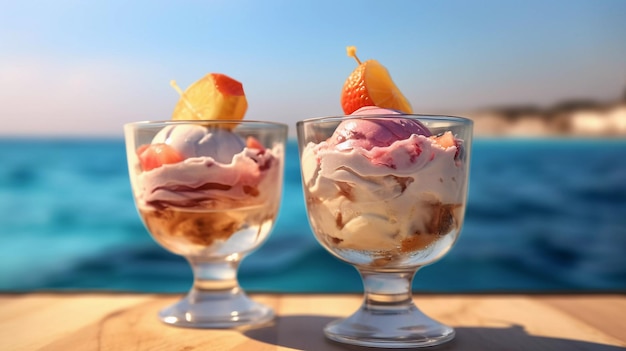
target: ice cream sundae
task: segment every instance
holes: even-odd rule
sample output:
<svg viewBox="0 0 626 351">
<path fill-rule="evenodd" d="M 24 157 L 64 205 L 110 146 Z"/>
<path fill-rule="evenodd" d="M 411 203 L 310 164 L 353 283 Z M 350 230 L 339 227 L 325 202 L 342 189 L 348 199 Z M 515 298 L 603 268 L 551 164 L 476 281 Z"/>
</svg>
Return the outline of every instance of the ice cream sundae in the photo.
<svg viewBox="0 0 626 351">
<path fill-rule="evenodd" d="M 132 158 L 131 180 L 138 209 L 146 225 L 157 241 L 176 253 L 190 255 L 201 253 L 205 254 L 226 255 L 245 247 L 250 247 L 263 240 L 268 231 L 258 229 L 271 227 L 279 207 L 280 182 L 282 178 L 282 144 L 270 145 L 266 148 L 258 137 L 233 132 L 246 113 L 247 103 L 242 84 L 224 74 L 209 74 L 182 92 L 174 82 L 172 84 L 181 96 L 172 116 L 173 121 L 163 125 L 145 143 L 137 142 L 138 148 L 129 154 Z M 237 232 L 248 233 L 246 237 L 229 243 L 229 239 Z M 204 124 L 185 122 L 193 120 L 208 121 Z"/>
<path fill-rule="evenodd" d="M 166 324 L 196 328 L 235 328 L 266 323 L 274 317 L 273 308 L 251 300 L 239 285 L 237 277 L 239 264 L 249 253 L 260 246 L 269 235 L 277 216 L 282 189 L 284 150 L 287 134 L 287 126 L 280 123 L 244 120 L 248 104 L 241 83 L 224 74 L 210 73 L 182 91 L 174 81 L 170 82 L 180 96 L 170 120 L 127 123 L 124 128 L 131 185 L 136 206 L 141 217 L 150 234 L 164 248 L 187 259 L 193 272 L 193 285 L 185 297 L 159 311 L 159 319 Z"/>
<path fill-rule="evenodd" d="M 326 250 L 357 269 L 362 279 L 365 297 L 359 309 L 349 316 L 331 322 L 324 327 L 324 334 L 331 340 L 360 346 L 385 348 L 411 348 L 437 345 L 451 340 L 455 333 L 453 329 L 428 317 L 415 306 L 411 294 L 413 277 L 420 267 L 432 263 L 446 254 L 456 241 L 462 226 L 466 200 L 469 159 L 472 135 L 472 121 L 464 118 L 449 116 L 430 116 L 413 114 L 411 105 L 395 84 L 386 68 L 374 59 L 362 62 L 356 57 L 356 49 L 348 46 L 348 55 L 357 60 L 358 66 L 345 81 L 340 99 L 344 115 L 305 119 L 297 123 L 302 178 L 309 221 L 315 237 Z"/>
<path fill-rule="evenodd" d="M 373 59 L 362 63 L 356 57 L 354 48 L 348 47 L 348 55 L 356 59 L 360 66 L 345 81 L 341 101 L 345 115 L 330 137 L 302 145 L 301 156 L 302 176 L 310 222 L 321 243 L 335 253 L 342 251 L 339 256 L 350 255 L 351 259 L 362 265 L 397 266 L 412 262 L 422 263 L 430 261 L 450 247 L 456 238 L 462 222 L 467 185 L 467 168 L 463 141 L 452 132 L 430 124 L 427 119 L 412 115 L 412 107 L 393 82 L 386 69 Z"/>
</svg>

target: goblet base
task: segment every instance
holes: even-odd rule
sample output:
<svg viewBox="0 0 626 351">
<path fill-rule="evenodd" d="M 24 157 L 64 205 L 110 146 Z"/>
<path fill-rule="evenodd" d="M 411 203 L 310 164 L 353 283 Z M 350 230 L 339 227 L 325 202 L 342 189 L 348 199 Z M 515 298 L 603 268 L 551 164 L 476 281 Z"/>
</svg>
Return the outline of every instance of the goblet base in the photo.
<svg viewBox="0 0 626 351">
<path fill-rule="evenodd" d="M 232 329 L 257 326 L 270 322 L 274 317 L 274 312 L 272 308 L 254 301 L 247 297 L 242 290 L 218 292 L 214 291 L 203 291 L 194 289 L 184 298 L 172 305 L 163 309 L 158 313 L 161 321 L 169 325 L 192 328 Z"/>
<path fill-rule="evenodd" d="M 411 305 L 409 309 L 376 308 L 372 309 L 364 305 L 350 317 L 329 323 L 324 329 L 326 337 L 337 342 L 361 346 L 384 348 L 401 348 L 424 347 L 438 345 L 452 340 L 455 335 L 454 329 L 431 319 L 420 311 L 415 305 Z"/>
</svg>

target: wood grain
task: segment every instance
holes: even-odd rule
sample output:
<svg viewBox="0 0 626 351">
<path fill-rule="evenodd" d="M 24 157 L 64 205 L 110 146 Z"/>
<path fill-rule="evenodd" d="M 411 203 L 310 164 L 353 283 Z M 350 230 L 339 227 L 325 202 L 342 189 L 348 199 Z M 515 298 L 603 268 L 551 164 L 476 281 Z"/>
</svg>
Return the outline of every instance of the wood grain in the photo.
<svg viewBox="0 0 626 351">
<path fill-rule="evenodd" d="M 272 306 L 277 313 L 277 318 L 270 324 L 260 328 L 245 330 L 210 330 L 176 328 L 162 324 L 156 318 L 157 310 L 181 298 L 177 295 L 82 293 L 34 293 L 30 294 L 0 294 L 0 350 L 175 350 L 179 351 L 210 350 L 373 350 L 334 343 L 325 339 L 322 329 L 329 321 L 351 314 L 361 304 L 361 295 L 279 295 L 267 294 L 251 295 L 254 299 Z M 603 351 L 626 350 L 626 295 L 550 295 L 546 296 L 520 295 L 416 295 L 415 302 L 422 310 L 434 318 L 455 327 L 458 336 L 452 342 L 428 350 L 598 350 Z"/>
</svg>

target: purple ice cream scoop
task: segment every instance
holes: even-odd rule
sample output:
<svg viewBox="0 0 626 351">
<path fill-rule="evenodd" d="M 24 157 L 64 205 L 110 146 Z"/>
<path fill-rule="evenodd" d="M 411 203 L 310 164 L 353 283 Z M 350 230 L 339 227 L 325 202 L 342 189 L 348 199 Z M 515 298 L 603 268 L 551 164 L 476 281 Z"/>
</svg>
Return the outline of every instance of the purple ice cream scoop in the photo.
<svg viewBox="0 0 626 351">
<path fill-rule="evenodd" d="M 349 119 L 339 124 L 329 141 L 331 145 L 341 149 L 363 148 L 370 151 L 373 147 L 382 147 L 389 146 L 397 140 L 403 140 L 408 138 L 414 134 L 427 136 L 431 136 L 431 132 L 422 123 L 415 119 L 391 117 L 402 113 L 394 110 L 380 108 L 375 106 L 366 106 L 352 113 L 351 116 L 363 116 L 367 117 L 380 115 L 380 118 Z"/>
</svg>

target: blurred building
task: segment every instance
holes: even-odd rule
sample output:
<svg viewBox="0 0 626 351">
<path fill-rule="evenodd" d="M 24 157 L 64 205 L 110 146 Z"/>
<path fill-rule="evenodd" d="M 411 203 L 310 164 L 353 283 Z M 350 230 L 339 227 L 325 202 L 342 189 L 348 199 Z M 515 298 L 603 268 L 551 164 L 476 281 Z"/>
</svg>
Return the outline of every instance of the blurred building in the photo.
<svg viewBox="0 0 626 351">
<path fill-rule="evenodd" d="M 609 102 L 600 102 L 592 100 L 576 100 L 564 101 L 547 108 L 541 108 L 534 106 L 513 106 L 497 107 L 477 110 L 464 114 L 475 122 L 475 135 L 480 136 L 521 137 L 547 137 L 551 136 L 576 137 L 626 137 L 626 89 L 623 96 L 619 101 Z"/>
</svg>

